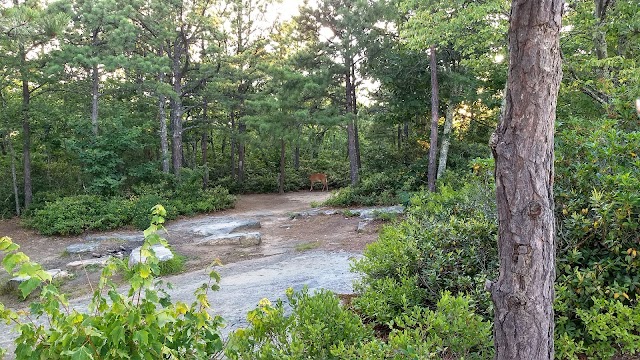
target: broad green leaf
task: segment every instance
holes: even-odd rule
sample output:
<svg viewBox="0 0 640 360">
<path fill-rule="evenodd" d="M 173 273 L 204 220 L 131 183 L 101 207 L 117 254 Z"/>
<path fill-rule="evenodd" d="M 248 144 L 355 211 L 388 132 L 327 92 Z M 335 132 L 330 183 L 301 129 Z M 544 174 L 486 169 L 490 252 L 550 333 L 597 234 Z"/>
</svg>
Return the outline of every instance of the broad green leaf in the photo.
<svg viewBox="0 0 640 360">
<path fill-rule="evenodd" d="M 38 277 L 32 277 L 27 280 L 23 282 L 19 285 L 19 288 L 23 297 L 24 298 L 25 298 L 30 294 L 40 285 L 41 281 Z"/>
</svg>

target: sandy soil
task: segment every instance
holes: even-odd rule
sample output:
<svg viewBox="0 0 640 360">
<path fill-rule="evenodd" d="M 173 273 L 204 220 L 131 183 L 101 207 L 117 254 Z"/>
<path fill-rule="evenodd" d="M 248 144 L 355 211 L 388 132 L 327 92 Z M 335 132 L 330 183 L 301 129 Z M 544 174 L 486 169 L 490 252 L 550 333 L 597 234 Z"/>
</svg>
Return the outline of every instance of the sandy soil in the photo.
<svg viewBox="0 0 640 360">
<path fill-rule="evenodd" d="M 323 215 L 304 217 L 292 217 L 293 214 L 310 208 L 312 203 L 320 203 L 330 195 L 326 192 L 298 192 L 281 195 L 277 194 L 240 195 L 235 208 L 212 214 L 205 214 L 192 218 L 196 220 L 209 216 L 230 216 L 260 220 L 262 228 L 258 230 L 262 236 L 262 245 L 252 247 L 214 246 L 207 247 L 192 245 L 192 238 L 186 234 L 169 232 L 167 237 L 174 250 L 187 258 L 185 272 L 196 271 L 207 267 L 213 260 L 218 259 L 224 264 L 231 264 L 239 261 L 289 253 L 295 254 L 311 250 L 342 251 L 361 253 L 365 246 L 376 239 L 379 223 L 370 224 L 363 233 L 354 231 L 360 219 L 356 217 L 347 217 L 340 215 Z M 132 245 L 106 241 L 94 254 L 78 255 L 69 255 L 64 252 L 68 245 L 82 242 L 86 234 L 75 237 L 46 237 L 23 227 L 18 219 L 0 221 L 0 236 L 8 236 L 21 246 L 21 250 L 34 260 L 40 263 L 47 269 L 59 268 L 64 270 L 66 264 L 74 260 L 90 258 L 97 255 L 104 255 L 123 246 L 130 252 Z M 73 297 L 91 292 L 91 283 L 96 284 L 99 274 L 99 269 L 92 269 L 76 275 L 73 279 L 65 282 L 62 289 Z M 0 296 L 0 301 L 11 308 L 27 305 L 17 299 L 15 294 L 4 292 Z M 117 233 L 138 233 L 130 229 L 119 229 Z M 1 282 L 8 280 L 8 274 L 0 277 Z M 184 217 L 175 221 L 184 221 Z"/>
</svg>

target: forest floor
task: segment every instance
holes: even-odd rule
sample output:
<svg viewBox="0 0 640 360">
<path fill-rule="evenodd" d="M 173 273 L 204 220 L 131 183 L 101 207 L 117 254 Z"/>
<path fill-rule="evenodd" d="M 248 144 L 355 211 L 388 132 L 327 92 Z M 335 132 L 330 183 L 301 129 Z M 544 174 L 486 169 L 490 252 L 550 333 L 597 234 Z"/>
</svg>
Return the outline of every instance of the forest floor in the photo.
<svg viewBox="0 0 640 360">
<path fill-rule="evenodd" d="M 361 254 L 366 245 L 376 240 L 380 221 L 374 221 L 363 230 L 357 233 L 356 228 L 361 220 L 357 217 L 348 217 L 341 215 L 291 216 L 298 212 L 310 209 L 313 203 L 320 203 L 328 198 L 329 192 L 307 192 L 303 191 L 283 194 L 262 194 L 240 195 L 234 208 L 215 213 L 177 219 L 167 224 L 167 238 L 174 251 L 186 257 L 186 265 L 181 277 L 189 278 L 189 273 L 207 268 L 217 258 L 225 265 L 248 261 L 249 266 L 254 269 L 260 266 L 259 260 L 252 264 L 250 260 L 257 260 L 268 257 L 283 257 L 288 259 L 298 255 L 313 253 L 321 254 L 344 253 L 351 257 L 355 254 Z M 23 227 L 18 219 L 0 220 L 0 236 L 8 236 L 21 246 L 21 250 L 32 259 L 42 264 L 45 269 L 65 269 L 66 264 L 72 261 L 106 255 L 120 248 L 126 248 L 130 252 L 134 245 L 113 241 L 102 241 L 99 249 L 92 253 L 84 254 L 70 254 L 65 250 L 70 244 L 86 242 L 87 237 L 99 235 L 120 234 L 138 234 L 142 232 L 129 229 L 121 229 L 113 232 L 93 233 L 75 237 L 46 237 Z M 252 230 L 260 232 L 262 240 L 261 245 L 244 247 L 230 245 L 218 246 L 206 246 L 194 244 L 193 235 L 184 231 L 174 230 L 179 228 L 178 224 L 202 222 L 214 217 L 229 217 L 243 219 L 254 219 L 260 221 L 261 229 Z M 72 298 L 88 294 L 97 282 L 100 272 L 99 268 L 88 268 L 77 273 L 73 278 L 62 283 L 62 290 Z M 26 306 L 27 302 L 19 300 L 15 292 L 3 291 L 0 295 L 0 301 L 9 307 L 17 308 Z M 9 277 L 5 275 L 0 280 L 4 284 Z"/>
</svg>

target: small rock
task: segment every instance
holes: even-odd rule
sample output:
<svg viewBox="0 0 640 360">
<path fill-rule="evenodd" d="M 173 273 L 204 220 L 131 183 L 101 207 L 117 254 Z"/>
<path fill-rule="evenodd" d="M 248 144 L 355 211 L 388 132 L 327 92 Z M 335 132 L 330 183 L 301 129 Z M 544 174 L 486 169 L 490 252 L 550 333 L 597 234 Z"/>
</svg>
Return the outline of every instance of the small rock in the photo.
<svg viewBox="0 0 640 360">
<path fill-rule="evenodd" d="M 364 221 L 359 221 L 359 222 L 356 228 L 356 232 L 360 233 L 364 232 L 365 229 L 370 222 L 369 220 L 362 220 Z"/>
<path fill-rule="evenodd" d="M 174 256 L 170 249 L 160 244 L 156 244 L 151 247 L 159 261 L 167 261 L 173 259 Z M 141 247 L 136 247 L 138 248 L 133 249 L 130 255 L 129 260 L 129 265 L 132 266 L 142 261 L 146 261 L 146 257 L 140 257 L 140 253 Z"/>
<path fill-rule="evenodd" d="M 92 253 L 91 256 L 95 258 L 101 258 L 102 256 L 102 254 L 96 253 Z"/>
<path fill-rule="evenodd" d="M 101 267 L 105 266 L 107 262 L 109 259 L 109 257 L 105 257 L 103 258 L 98 258 L 90 259 L 75 261 L 71 262 L 66 265 L 66 268 L 70 270 L 74 270 L 86 267 L 86 266 L 95 265 Z"/>
<path fill-rule="evenodd" d="M 126 247 L 122 245 L 119 246 L 121 247 L 119 247 L 121 251 L 126 251 Z"/>
</svg>

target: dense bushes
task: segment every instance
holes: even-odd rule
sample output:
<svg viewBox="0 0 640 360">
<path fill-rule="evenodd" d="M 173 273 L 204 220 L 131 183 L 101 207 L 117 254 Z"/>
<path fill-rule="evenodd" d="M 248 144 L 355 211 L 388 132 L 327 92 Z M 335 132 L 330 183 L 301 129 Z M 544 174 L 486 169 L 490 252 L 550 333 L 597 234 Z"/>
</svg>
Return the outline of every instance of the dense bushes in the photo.
<svg viewBox="0 0 640 360">
<path fill-rule="evenodd" d="M 281 300 L 274 306 L 264 298 L 258 308 L 248 314 L 249 328 L 236 330 L 231 336 L 225 354 L 231 359 L 347 359 L 359 360 L 400 359 L 437 359 L 448 358 L 487 359 L 492 357 L 491 324 L 474 313 L 471 298 L 461 296 L 455 297 L 446 292 L 441 295 L 434 310 L 418 307 L 407 308 L 406 312 L 390 319 L 388 338 L 384 341 L 376 337 L 370 326 L 364 325 L 356 314 L 341 306 L 337 297 L 330 292 L 322 291 L 311 294 L 306 290 L 295 292 L 291 288 L 287 292 L 287 305 L 292 311 L 285 311 L 285 305 Z"/>
<path fill-rule="evenodd" d="M 363 278 L 356 286 L 362 296 L 355 300 L 355 307 L 378 322 L 384 323 L 406 309 L 408 305 L 435 305 L 443 291 L 474 294 L 481 312 L 487 314 L 490 307 L 489 295 L 482 288 L 486 279 L 496 276 L 497 262 L 496 242 L 497 224 L 492 189 L 480 177 L 470 176 L 464 186 L 459 191 L 444 185 L 437 194 L 421 193 L 412 198 L 405 222 L 383 229 L 378 241 L 368 246 L 363 259 L 356 262 L 353 269 L 363 273 Z M 421 289 L 422 296 L 415 295 L 416 290 L 406 286 L 408 282 L 413 282 L 415 287 Z M 385 303 L 386 311 L 375 310 L 381 303 Z M 391 290 L 389 281 L 396 285 L 395 290 Z M 397 294 L 405 288 L 406 294 Z M 409 303 L 399 305 L 398 300 Z M 372 306 L 373 300 L 378 305 Z"/>
<path fill-rule="evenodd" d="M 16 359 L 209 359 L 222 351 L 223 345 L 219 330 L 222 325 L 222 318 L 209 315 L 208 290 L 217 290 L 219 278 L 215 271 L 210 274 L 210 284 L 204 284 L 195 291 L 195 303 L 172 302 L 165 289 L 155 278 L 162 272 L 158 260 L 150 250 L 152 245 L 160 243 L 166 246 L 166 241 L 157 235 L 162 226 L 166 214 L 162 206 L 155 206 L 153 212 L 152 224 L 145 232 L 145 241 L 140 252 L 148 259 L 131 267 L 126 260 L 112 259 L 104 269 L 99 283 L 86 313 L 71 309 L 67 300 L 50 281 L 51 277 L 25 255 L 17 251 L 19 247 L 6 238 L 0 238 L 0 248 L 4 254 L 3 267 L 13 276 L 31 276 L 29 280 L 20 285 L 20 289 L 25 297 L 43 282 L 39 300 L 31 305 L 31 316 L 26 318 L 0 305 L 0 319 L 19 325 L 19 336 L 16 340 Z M 130 274 L 130 288 L 126 294 L 121 294 L 116 283 L 111 280 L 116 272 Z M 31 320 L 40 317 L 47 317 L 46 327 Z"/>
<path fill-rule="evenodd" d="M 350 346 L 371 338 L 373 333 L 363 325 L 357 315 L 343 308 L 335 294 L 325 291 L 320 291 L 312 295 L 306 289 L 298 293 L 289 288 L 287 292 L 287 307 L 292 308 L 291 313 L 286 314 L 284 301 L 279 301 L 273 306 L 266 298 L 261 301 L 258 308 L 250 312 L 247 317 L 250 323 L 250 328 L 237 330 L 231 337 L 225 354 L 231 359 L 337 359 L 332 353 L 337 346 L 342 345 Z"/>
<path fill-rule="evenodd" d="M 491 359 L 493 355 L 493 346 L 491 338 L 491 322 L 483 320 L 481 316 L 474 313 L 473 301 L 470 297 L 460 296 L 455 297 L 446 291 L 437 303 L 434 310 L 418 306 L 410 308 L 389 322 L 390 330 L 387 340 L 373 339 L 369 341 L 351 345 L 341 343 L 339 347 L 332 352 L 340 359 L 360 360 L 397 359 Z"/>
<path fill-rule="evenodd" d="M 557 359 L 575 359 L 583 355 L 597 359 L 609 359 L 614 354 L 632 354 L 637 353 L 640 329 L 638 300 L 640 296 L 640 259 L 638 245 L 638 230 L 640 226 L 640 161 L 636 152 L 640 149 L 640 134 L 620 132 L 615 123 L 608 122 L 586 127 L 584 122 L 568 122 L 557 136 L 559 147 L 556 166 L 556 215 L 558 223 L 558 244 L 555 312 L 556 322 Z M 491 162 L 478 159 L 472 162 L 474 177 L 450 177 L 445 181 L 454 184 L 441 186 L 436 194 L 421 193 L 414 197 L 406 221 L 382 231 L 379 241 L 367 247 L 364 258 L 353 266 L 364 275 L 357 287 L 361 294 L 354 302 L 354 306 L 365 318 L 378 324 L 388 324 L 391 318 L 407 313 L 413 305 L 433 307 L 440 292 L 444 289 L 471 295 L 480 314 L 490 319 L 491 305 L 488 295 L 482 288 L 485 280 L 495 278 L 497 269 L 495 201 L 489 172 Z"/>
<path fill-rule="evenodd" d="M 128 225 L 133 225 L 139 229 L 144 229 L 149 223 L 150 219 L 149 210 L 158 203 L 164 203 L 174 217 L 180 215 L 191 215 L 197 213 L 210 212 L 232 207 L 236 198 L 225 189 L 220 187 L 211 189 L 201 190 L 201 184 L 189 184 L 186 180 L 172 191 L 156 187 L 142 187 L 137 190 L 147 192 L 141 195 L 133 195 L 129 198 L 117 197 L 105 197 L 93 195 L 83 195 L 64 197 L 44 204 L 41 208 L 33 210 L 30 217 L 26 223 L 45 235 L 59 234 L 63 235 L 78 234 L 88 230 L 103 230 L 112 229 Z"/>
<path fill-rule="evenodd" d="M 568 358 L 575 353 L 585 353 L 595 358 L 609 358 L 611 354 L 617 351 L 632 353 L 637 350 L 636 345 L 629 345 L 629 334 L 637 341 L 640 325 L 632 319 L 637 318 L 640 295 L 640 264 L 638 234 L 640 227 L 640 160 L 637 155 L 640 148 L 640 132 L 622 132 L 615 121 L 607 120 L 596 124 L 570 118 L 561 127 L 562 131 L 558 135 L 558 148 L 556 164 L 556 213 L 558 221 L 557 301 L 556 305 L 558 334 L 567 333 L 566 338 L 561 337 L 559 352 Z"/>
<path fill-rule="evenodd" d="M 411 193 L 419 187 L 416 178 L 409 175 L 408 173 L 400 171 L 387 171 L 363 176 L 360 182 L 357 186 L 350 186 L 340 189 L 329 199 L 325 202 L 326 205 L 335 206 L 364 205 L 364 206 L 383 205 L 392 205 L 408 202 Z"/>
</svg>

